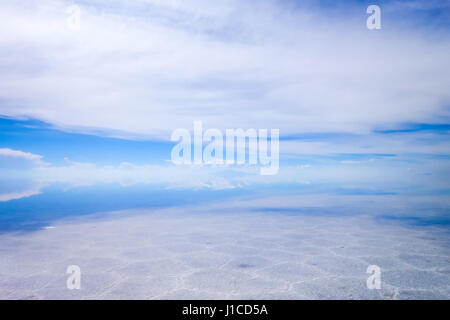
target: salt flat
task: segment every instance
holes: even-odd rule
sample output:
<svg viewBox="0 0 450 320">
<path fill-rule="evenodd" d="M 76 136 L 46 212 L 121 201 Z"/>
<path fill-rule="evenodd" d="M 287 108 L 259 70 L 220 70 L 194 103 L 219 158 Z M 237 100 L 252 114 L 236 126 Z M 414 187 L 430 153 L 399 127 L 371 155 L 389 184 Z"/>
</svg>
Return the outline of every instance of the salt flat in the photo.
<svg viewBox="0 0 450 320">
<path fill-rule="evenodd" d="M 275 210 L 263 212 L 243 206 L 218 205 L 184 207 L 156 210 L 131 210 L 56 222 L 49 228 L 27 233 L 5 233 L 0 236 L 0 298 L 5 299 L 450 299 L 450 245 L 448 230 L 434 226 L 413 226 L 379 223 L 370 215 L 330 216 L 280 213 Z M 381 269 L 381 290 L 369 290 L 366 285 L 368 265 L 378 265 Z M 66 286 L 68 265 L 78 265 L 81 270 L 81 289 L 68 290 Z"/>
</svg>

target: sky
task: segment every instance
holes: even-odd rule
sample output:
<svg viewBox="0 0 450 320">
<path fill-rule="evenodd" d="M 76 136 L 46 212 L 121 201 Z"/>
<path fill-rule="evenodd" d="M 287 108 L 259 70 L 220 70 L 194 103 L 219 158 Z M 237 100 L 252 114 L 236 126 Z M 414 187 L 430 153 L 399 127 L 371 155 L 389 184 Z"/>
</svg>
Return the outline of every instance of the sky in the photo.
<svg viewBox="0 0 450 320">
<path fill-rule="evenodd" d="M 450 89 L 450 1 L 321 1 L 267 0 L 261 1 L 153 0 L 117 1 L 7 0 L 0 3 L 0 202 L 7 203 L 40 196 L 47 190 L 55 197 L 64 197 L 51 192 L 51 185 L 63 185 L 65 191 L 102 185 L 129 188 L 144 186 L 153 193 L 165 190 L 166 203 L 175 203 L 182 197 L 220 198 L 224 195 L 252 195 L 256 193 L 299 192 L 313 194 L 415 195 L 448 197 L 450 189 Z M 192 130 L 193 121 L 202 121 L 204 128 L 233 129 L 280 129 L 280 168 L 277 175 L 261 176 L 257 167 L 245 165 L 217 166 L 202 165 L 176 166 L 171 163 L 171 133 L 178 128 Z M 381 30 L 369 30 L 366 26 L 367 6 L 376 3 L 381 9 Z M 80 8 L 79 30 L 70 29 L 68 8 L 74 4 Z M 132 206 L 134 202 L 122 200 L 123 206 Z"/>
</svg>

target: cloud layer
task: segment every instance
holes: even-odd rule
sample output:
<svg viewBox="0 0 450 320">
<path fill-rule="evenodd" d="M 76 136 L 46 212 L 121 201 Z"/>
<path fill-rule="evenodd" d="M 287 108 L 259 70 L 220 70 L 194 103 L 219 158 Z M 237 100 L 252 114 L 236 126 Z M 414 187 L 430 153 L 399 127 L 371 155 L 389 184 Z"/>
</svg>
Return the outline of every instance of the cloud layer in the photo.
<svg viewBox="0 0 450 320">
<path fill-rule="evenodd" d="M 175 128 L 191 128 L 193 120 L 202 120 L 207 127 L 228 128 L 279 128 L 282 135 L 304 132 L 335 132 L 366 133 L 378 128 L 391 128 L 406 122 L 438 123 L 448 121 L 450 70 L 448 59 L 450 45 L 448 28 L 438 28 L 427 34 L 427 28 L 409 24 L 401 13 L 405 7 L 390 5 L 380 8 L 389 12 L 390 20 L 383 20 L 383 29 L 375 31 L 367 31 L 365 7 L 357 6 L 347 12 L 331 13 L 310 2 L 304 6 L 291 6 L 282 1 L 212 1 L 201 0 L 179 1 L 80 1 L 81 15 L 80 31 L 68 29 L 66 8 L 73 2 L 55 0 L 43 1 L 2 1 L 0 8 L 1 33 L 0 40 L 0 115 L 35 117 L 66 129 L 83 130 L 94 128 L 116 134 L 120 131 L 128 135 L 168 139 Z"/>
</svg>

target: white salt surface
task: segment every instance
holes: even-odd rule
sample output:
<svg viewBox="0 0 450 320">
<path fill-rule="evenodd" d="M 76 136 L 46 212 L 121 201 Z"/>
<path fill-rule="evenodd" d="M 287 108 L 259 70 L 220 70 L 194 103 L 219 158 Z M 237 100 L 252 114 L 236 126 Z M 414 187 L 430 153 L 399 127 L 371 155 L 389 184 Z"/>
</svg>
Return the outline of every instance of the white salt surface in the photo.
<svg viewBox="0 0 450 320">
<path fill-rule="evenodd" d="M 52 223 L 55 227 L 27 233 L 12 233 L 0 235 L 0 298 L 5 299 L 450 299 L 450 243 L 447 231 L 436 227 L 412 227 L 377 223 L 371 216 L 352 216 L 348 217 L 299 215 L 261 212 L 236 208 L 224 212 L 214 213 L 218 207 L 186 207 L 152 211 L 148 210 L 111 213 L 100 219 L 86 218 Z M 366 285 L 368 265 L 378 265 L 381 269 L 381 290 L 369 290 Z M 81 289 L 69 290 L 66 285 L 68 265 L 78 265 L 81 270 Z"/>
</svg>

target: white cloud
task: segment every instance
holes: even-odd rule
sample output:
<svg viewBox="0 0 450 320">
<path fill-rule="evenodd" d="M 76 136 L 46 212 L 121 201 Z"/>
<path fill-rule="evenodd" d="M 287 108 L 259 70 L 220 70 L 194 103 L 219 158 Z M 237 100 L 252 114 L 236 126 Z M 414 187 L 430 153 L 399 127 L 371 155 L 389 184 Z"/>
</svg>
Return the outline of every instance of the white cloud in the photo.
<svg viewBox="0 0 450 320">
<path fill-rule="evenodd" d="M 419 188 L 423 190 L 443 189 L 447 188 L 450 175 L 448 160 L 430 159 L 423 159 L 416 161 L 410 158 L 395 157 L 389 158 L 372 159 L 365 161 L 346 160 L 342 161 L 323 160 L 311 165 L 281 165 L 278 175 L 270 176 L 261 176 L 257 166 L 252 166 L 174 165 L 137 165 L 129 163 L 123 163 L 117 166 L 100 166 L 90 163 L 69 162 L 67 166 L 47 166 L 37 169 L 36 179 L 40 184 L 45 185 L 57 182 L 65 184 L 69 187 L 91 186 L 101 184 L 119 184 L 125 187 L 139 184 L 152 185 L 168 189 L 210 189 L 219 190 L 261 185 L 277 184 L 292 185 L 314 185 L 325 190 L 338 187 L 383 190 L 402 190 Z"/>
<path fill-rule="evenodd" d="M 0 202 L 11 201 L 9 200 L 19 199 L 35 195 L 40 194 L 42 186 L 35 186 L 33 188 L 17 192 L 8 192 L 0 193 Z"/>
<path fill-rule="evenodd" d="M 0 31 L 0 100 L 0 114 L 11 116 L 31 116 L 74 131 L 98 128 L 113 132 L 122 131 L 132 135 L 147 136 L 169 139 L 174 128 L 191 128 L 193 120 L 202 120 L 207 127 L 228 128 L 279 128 L 282 135 L 299 132 L 368 132 L 376 127 L 391 127 L 404 122 L 440 122 L 448 116 L 450 72 L 448 57 L 450 50 L 449 33 L 445 30 L 437 30 L 431 36 L 410 27 L 402 21 L 378 31 L 368 31 L 365 26 L 365 9 L 360 16 L 329 17 L 317 10 L 304 8 L 288 9 L 275 2 L 213 1 L 95 1 L 82 3 L 81 30 L 75 31 L 66 28 L 66 1 L 28 1 L 3 1 L 0 5 L 0 18 L 3 26 Z"/>
<path fill-rule="evenodd" d="M 447 132 L 436 133 L 430 132 L 410 132 L 406 133 L 379 134 L 331 136 L 332 137 L 298 140 L 294 140 L 280 141 L 280 152 L 286 157 L 300 158 L 306 155 L 342 154 L 346 153 L 355 154 L 418 154 L 441 155 L 448 154 L 450 147 L 450 143 Z"/>
<path fill-rule="evenodd" d="M 34 154 L 28 152 L 24 152 L 19 150 L 15 150 L 8 148 L 0 148 L 0 156 L 7 157 L 20 158 L 33 161 L 34 162 L 41 163 L 42 156 Z"/>
<path fill-rule="evenodd" d="M 92 163 L 87 163 L 73 162 L 68 159 L 68 165 L 64 166 L 49 166 L 39 168 L 37 175 L 40 183 L 53 183 L 57 182 L 67 184 L 71 187 L 88 186 L 107 183 L 115 183 L 124 186 L 129 186 L 139 184 L 149 184 L 161 186 L 170 189 L 186 188 L 199 189 L 207 188 L 214 189 L 224 189 L 233 188 L 237 187 L 224 176 L 228 169 L 225 167 L 179 166 L 169 165 L 165 166 L 161 165 L 137 165 L 130 163 L 122 163 L 117 166 L 98 166 Z"/>
<path fill-rule="evenodd" d="M 34 195 L 39 194 L 43 184 L 35 180 L 34 170 L 48 166 L 42 159 L 42 156 L 31 153 L 18 150 L 14 150 L 9 148 L 0 148 L 0 166 L 2 170 L 0 170 L 0 202 L 27 197 Z"/>
</svg>

